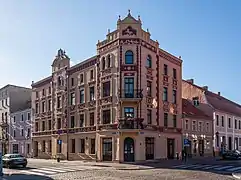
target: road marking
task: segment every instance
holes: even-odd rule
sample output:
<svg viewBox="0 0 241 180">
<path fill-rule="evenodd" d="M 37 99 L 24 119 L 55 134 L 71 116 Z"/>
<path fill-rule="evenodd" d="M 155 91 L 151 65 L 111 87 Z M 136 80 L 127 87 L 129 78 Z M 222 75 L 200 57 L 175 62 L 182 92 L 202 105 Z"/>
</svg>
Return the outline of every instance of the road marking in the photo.
<svg viewBox="0 0 241 180">
<path fill-rule="evenodd" d="M 38 172 L 46 174 L 55 174 L 57 173 L 50 170 L 52 169 L 48 169 L 48 171 L 39 169 L 32 169 L 28 171 L 33 172 Z"/>
<path fill-rule="evenodd" d="M 195 167 L 198 165 L 188 165 L 184 167 L 181 168 L 185 169 Z"/>
<path fill-rule="evenodd" d="M 233 167 L 235 168 L 227 169 L 227 171 L 236 171 L 241 169 L 241 167 Z"/>
<path fill-rule="evenodd" d="M 43 170 L 49 171 L 49 170 L 57 173 L 58 172 L 63 173 L 67 171 L 65 170 L 66 171 L 62 170 L 61 170 L 54 168 L 49 169 L 51 168 L 39 168 Z"/>
<path fill-rule="evenodd" d="M 65 170 L 65 172 L 73 172 L 77 170 L 75 169 L 66 168 L 54 167 L 54 168 L 54 169 L 59 170 Z"/>
<path fill-rule="evenodd" d="M 211 166 L 209 165 L 198 165 L 198 166 L 191 169 L 195 169 L 200 169 L 198 168 L 202 169 L 208 166 Z"/>
<path fill-rule="evenodd" d="M 37 175 L 41 176 L 45 176 L 45 174 L 31 171 L 23 170 L 22 169 L 21 173 L 26 174 Z"/>
<path fill-rule="evenodd" d="M 185 165 L 180 165 L 176 166 L 172 166 L 175 168 L 179 168 L 187 166 Z"/>
<path fill-rule="evenodd" d="M 203 170 L 206 170 L 214 168 L 221 167 L 221 165 L 212 165 L 209 167 L 203 168 Z"/>
<path fill-rule="evenodd" d="M 222 170 L 234 167 L 232 166 L 221 166 L 223 167 L 215 168 L 213 169 L 215 170 Z"/>
</svg>

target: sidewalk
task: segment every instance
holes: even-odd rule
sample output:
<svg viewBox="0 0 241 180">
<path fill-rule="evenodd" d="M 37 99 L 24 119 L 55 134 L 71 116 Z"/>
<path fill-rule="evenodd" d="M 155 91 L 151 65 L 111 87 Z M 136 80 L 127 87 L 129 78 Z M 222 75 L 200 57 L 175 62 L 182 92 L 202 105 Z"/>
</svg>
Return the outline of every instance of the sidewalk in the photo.
<svg viewBox="0 0 241 180">
<path fill-rule="evenodd" d="M 232 173 L 232 176 L 236 179 L 241 179 L 241 173 Z"/>
</svg>

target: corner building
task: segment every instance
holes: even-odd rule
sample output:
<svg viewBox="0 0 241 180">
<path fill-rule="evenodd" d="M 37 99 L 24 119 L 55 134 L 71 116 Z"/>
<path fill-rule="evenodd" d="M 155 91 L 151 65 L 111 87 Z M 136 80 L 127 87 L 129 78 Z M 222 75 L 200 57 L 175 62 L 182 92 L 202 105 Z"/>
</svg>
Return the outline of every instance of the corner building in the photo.
<svg viewBox="0 0 241 180">
<path fill-rule="evenodd" d="M 34 110 L 33 144 L 34 156 L 40 158 L 54 158 L 58 155 L 63 159 L 75 160 L 90 159 L 98 161 L 107 161 L 128 162 L 167 158 L 174 158 L 176 153 L 181 151 L 182 143 L 181 121 L 182 107 L 181 95 L 182 71 L 182 60 L 159 48 L 158 42 L 150 39 L 150 33 L 143 30 L 141 20 L 133 18 L 130 13 L 122 20 L 118 18 L 116 30 L 107 34 L 106 39 L 97 43 L 97 55 L 86 60 L 70 68 L 70 60 L 64 51 L 60 49 L 52 64 L 52 75 L 42 80 L 33 83 L 32 106 Z"/>
</svg>

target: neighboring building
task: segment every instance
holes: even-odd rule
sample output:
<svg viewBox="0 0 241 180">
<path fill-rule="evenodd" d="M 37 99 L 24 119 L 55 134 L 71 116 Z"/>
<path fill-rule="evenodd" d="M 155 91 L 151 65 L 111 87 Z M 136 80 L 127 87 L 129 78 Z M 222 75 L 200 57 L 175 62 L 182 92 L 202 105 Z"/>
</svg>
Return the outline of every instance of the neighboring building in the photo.
<svg viewBox="0 0 241 180">
<path fill-rule="evenodd" d="M 33 91 L 32 98 L 32 106 L 35 110 L 34 118 L 33 147 L 35 157 L 44 158 L 53 158 L 57 155 L 64 159 L 95 159 L 99 161 L 142 161 L 150 159 L 173 158 L 177 152 L 181 152 L 182 140 L 181 126 L 182 104 L 181 100 L 182 66 L 182 60 L 159 48 L 158 42 L 150 39 L 150 33 L 143 30 L 140 16 L 137 21 L 129 12 L 128 16 L 121 21 L 120 17 L 117 22 L 117 29 L 108 33 L 105 40 L 97 43 L 97 56 L 92 57 L 70 68 L 70 60 L 64 51 L 60 49 L 52 64 L 52 74 L 48 77 L 32 84 Z"/>
<path fill-rule="evenodd" d="M 32 131 L 31 110 L 31 103 L 30 101 L 26 104 L 28 104 L 28 109 L 24 109 L 10 114 L 11 118 L 11 120 L 9 124 L 9 132 L 10 136 L 9 141 L 9 153 L 19 153 L 25 156 L 26 157 L 31 157 L 32 155 L 32 142 L 31 135 Z"/>
<path fill-rule="evenodd" d="M 28 88 L 16 86 L 14 85 L 7 85 L 0 89 L 0 113 L 1 117 L 0 124 L 0 130 L 1 142 L 0 144 L 3 155 L 9 152 L 9 131 L 10 117 L 10 113 L 16 112 L 17 111 L 25 107 L 27 103 L 31 101 L 31 94 L 32 90 Z"/>
<path fill-rule="evenodd" d="M 182 86 L 182 97 L 195 101 L 198 107 L 203 108 L 202 104 L 208 104 L 212 109 L 214 128 L 213 133 L 214 131 L 214 140 L 213 144 L 215 152 L 218 152 L 224 148 L 231 150 L 236 149 L 241 149 L 241 106 L 238 104 L 229 100 L 222 96 L 220 92 L 216 93 L 210 92 L 207 86 L 201 87 L 194 84 L 194 79 L 183 81 Z M 205 109 L 205 111 L 211 111 L 206 109 Z"/>
<path fill-rule="evenodd" d="M 213 151 L 213 119 L 212 114 L 207 115 L 202 111 L 196 107 L 195 101 L 188 100 L 186 99 L 182 99 L 183 121 L 183 127 L 182 125 L 183 133 L 183 139 L 188 139 L 186 140 L 190 143 L 184 145 L 185 149 L 186 148 L 187 152 L 193 156 L 208 156 L 212 155 Z"/>
</svg>

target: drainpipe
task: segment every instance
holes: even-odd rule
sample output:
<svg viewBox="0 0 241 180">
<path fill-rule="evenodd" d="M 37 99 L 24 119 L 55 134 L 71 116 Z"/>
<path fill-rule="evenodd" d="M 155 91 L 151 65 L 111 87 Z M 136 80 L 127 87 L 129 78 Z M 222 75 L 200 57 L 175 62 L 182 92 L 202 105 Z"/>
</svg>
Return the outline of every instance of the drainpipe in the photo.
<svg viewBox="0 0 241 180">
<path fill-rule="evenodd" d="M 67 109 L 66 124 L 66 133 L 67 143 L 66 141 L 67 145 L 67 149 L 66 156 L 67 160 L 69 160 L 69 75 L 67 74 L 67 80 L 66 78 L 67 88 L 66 97 L 67 95 L 66 99 L 67 98 L 66 104 L 67 102 Z M 66 72 L 67 73 L 67 69 Z"/>
</svg>

